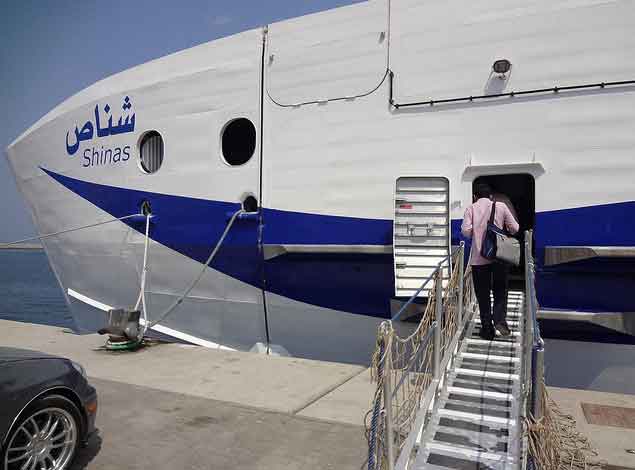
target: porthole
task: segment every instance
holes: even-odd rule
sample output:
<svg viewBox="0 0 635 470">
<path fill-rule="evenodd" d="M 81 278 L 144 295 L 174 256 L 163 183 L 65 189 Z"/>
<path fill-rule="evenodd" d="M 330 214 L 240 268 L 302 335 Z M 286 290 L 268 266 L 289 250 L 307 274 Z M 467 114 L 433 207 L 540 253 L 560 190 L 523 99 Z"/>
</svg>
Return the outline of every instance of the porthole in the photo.
<svg viewBox="0 0 635 470">
<path fill-rule="evenodd" d="M 161 135 L 156 131 L 150 131 L 145 133 L 140 142 L 139 146 L 140 166 L 145 173 L 152 174 L 159 170 L 163 162 L 164 150 L 164 144 Z"/>
<path fill-rule="evenodd" d="M 239 118 L 229 122 L 225 127 L 222 133 L 221 140 L 221 145 L 222 155 L 226 163 L 232 166 L 236 166 L 245 164 L 250 160 L 254 153 L 256 145 L 256 130 L 254 125 L 249 119 L 243 118 Z"/>
</svg>

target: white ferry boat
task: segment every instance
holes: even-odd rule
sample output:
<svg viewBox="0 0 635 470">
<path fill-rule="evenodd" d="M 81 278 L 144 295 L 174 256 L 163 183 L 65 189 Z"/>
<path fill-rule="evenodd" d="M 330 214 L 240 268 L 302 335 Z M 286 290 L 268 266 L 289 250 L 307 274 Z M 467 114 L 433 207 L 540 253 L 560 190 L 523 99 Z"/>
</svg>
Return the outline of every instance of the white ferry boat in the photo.
<svg viewBox="0 0 635 470">
<path fill-rule="evenodd" d="M 486 181 L 509 197 L 519 215 L 521 230 L 534 229 L 538 295 L 543 318 L 592 320 L 623 332 L 635 333 L 635 101 L 635 3 L 625 0 L 466 1 L 374 0 L 253 29 L 164 57 L 101 80 L 56 106 L 8 147 L 8 159 L 41 235 L 89 225 L 95 226 L 42 239 L 79 331 L 94 331 L 103 325 L 107 308 L 134 306 L 140 291 L 144 259 L 146 217 L 133 215 L 151 208 L 147 258 L 146 315 L 156 331 L 197 344 L 249 350 L 259 343 L 276 345 L 296 356 L 355 362 L 368 360 L 379 321 L 391 318 L 460 239 L 460 223 L 475 182 Z M 159 318 L 203 270 L 203 276 L 167 317 Z M 222 243 L 218 243 L 232 216 L 242 208 Z M 218 244 L 218 251 L 206 270 L 204 264 Z"/>
</svg>

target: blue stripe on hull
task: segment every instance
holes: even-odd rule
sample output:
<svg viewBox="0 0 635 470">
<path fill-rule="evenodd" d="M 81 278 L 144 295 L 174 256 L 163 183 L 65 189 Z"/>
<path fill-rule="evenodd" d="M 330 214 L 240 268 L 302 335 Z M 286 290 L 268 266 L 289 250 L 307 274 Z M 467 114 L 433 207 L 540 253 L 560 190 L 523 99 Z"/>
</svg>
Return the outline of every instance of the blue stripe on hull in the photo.
<svg viewBox="0 0 635 470">
<path fill-rule="evenodd" d="M 274 258 L 263 263 L 258 246 L 257 221 L 239 220 L 232 229 L 212 266 L 223 273 L 259 288 L 263 288 L 263 274 L 266 290 L 294 300 L 332 309 L 387 318 L 390 314 L 390 300 L 394 294 L 393 260 L 391 255 L 312 255 L 290 254 Z M 538 263 L 538 294 L 542 307 L 584 310 L 635 311 L 632 293 L 635 288 L 635 270 L 632 263 L 598 260 L 548 267 L 541 266 L 544 247 L 550 245 L 602 245 L 635 246 L 635 202 L 623 203 L 537 213 L 536 218 L 536 252 Z M 115 217 L 119 217 L 138 212 L 142 201 L 149 200 L 156 218 L 151 229 L 151 239 L 197 261 L 204 262 L 224 229 L 228 214 L 238 209 L 240 204 L 153 193 L 90 183 L 45 170 L 56 181 Z M 264 208 L 263 244 L 392 245 L 392 220 L 317 215 Z M 452 243 L 460 241 L 460 220 L 452 220 Z M 122 221 L 141 233 L 144 227 L 139 222 Z"/>
<path fill-rule="evenodd" d="M 635 246 L 635 201 L 542 212 L 536 214 L 535 249 L 538 265 L 537 286 L 540 304 L 544 307 L 585 311 L 628 311 L 635 312 L 635 298 L 631 295 L 635 288 L 635 263 L 627 259 L 601 259 L 585 260 L 553 266 L 544 266 L 544 246 Z"/>
</svg>

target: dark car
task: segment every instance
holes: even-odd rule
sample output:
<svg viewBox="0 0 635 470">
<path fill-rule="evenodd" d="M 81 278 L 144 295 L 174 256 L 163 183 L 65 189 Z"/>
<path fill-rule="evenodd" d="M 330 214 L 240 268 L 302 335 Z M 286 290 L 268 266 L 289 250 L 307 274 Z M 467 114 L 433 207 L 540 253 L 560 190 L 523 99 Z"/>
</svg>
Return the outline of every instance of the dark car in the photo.
<svg viewBox="0 0 635 470">
<path fill-rule="evenodd" d="M 84 444 L 94 430 L 97 407 L 97 395 L 95 390 L 87 381 L 85 372 L 82 366 L 68 359 L 28 350 L 0 347 L 0 470 L 61 470 L 69 468 L 80 444 Z"/>
</svg>

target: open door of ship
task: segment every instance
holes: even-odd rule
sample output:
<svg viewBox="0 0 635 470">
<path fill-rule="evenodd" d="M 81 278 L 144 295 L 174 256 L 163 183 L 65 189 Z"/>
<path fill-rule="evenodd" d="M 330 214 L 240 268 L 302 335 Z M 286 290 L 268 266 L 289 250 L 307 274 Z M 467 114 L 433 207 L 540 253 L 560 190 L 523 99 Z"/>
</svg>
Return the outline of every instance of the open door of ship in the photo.
<svg viewBox="0 0 635 470">
<path fill-rule="evenodd" d="M 524 241 L 524 234 L 526 230 L 533 230 L 535 223 L 535 181 L 533 176 L 528 174 L 504 174 L 502 175 L 494 175 L 480 176 L 474 179 L 472 189 L 479 183 L 487 183 L 493 190 L 497 201 L 507 203 L 519 223 L 520 227 L 518 234 L 516 236 L 523 247 Z M 523 249 L 521 252 L 521 261 L 519 267 L 512 267 L 510 271 L 510 288 L 522 288 L 524 281 L 524 266 L 525 262 Z"/>
</svg>

